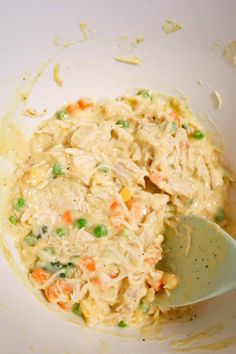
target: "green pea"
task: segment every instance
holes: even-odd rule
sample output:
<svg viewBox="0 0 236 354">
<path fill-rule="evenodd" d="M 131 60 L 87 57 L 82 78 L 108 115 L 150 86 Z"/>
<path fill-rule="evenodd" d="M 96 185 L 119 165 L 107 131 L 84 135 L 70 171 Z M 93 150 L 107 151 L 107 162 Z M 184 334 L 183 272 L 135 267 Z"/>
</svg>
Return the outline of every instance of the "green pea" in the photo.
<svg viewBox="0 0 236 354">
<path fill-rule="evenodd" d="M 60 227 L 56 229 L 56 232 L 57 236 L 61 237 L 65 235 L 66 233 L 64 228 Z"/>
<path fill-rule="evenodd" d="M 24 198 L 21 197 L 17 199 L 16 200 L 14 204 L 15 210 L 16 208 L 19 212 L 20 211 L 25 207 L 26 203 Z"/>
<path fill-rule="evenodd" d="M 218 222 L 222 222 L 225 218 L 225 211 L 222 209 L 218 209 L 215 215 L 215 221 Z"/>
<path fill-rule="evenodd" d="M 194 137 L 199 140 L 203 139 L 205 135 L 203 131 L 200 131 L 198 130 L 194 132 Z"/>
<path fill-rule="evenodd" d="M 55 163 L 53 166 L 52 170 L 54 175 L 56 176 L 60 176 L 64 174 L 62 167 L 60 163 Z"/>
<path fill-rule="evenodd" d="M 121 119 L 117 121 L 116 124 L 117 125 L 118 125 L 125 129 L 128 128 L 130 127 L 128 126 L 130 126 L 128 121 L 126 120 Z"/>
<path fill-rule="evenodd" d="M 74 303 L 72 307 L 72 313 L 76 315 L 76 316 L 80 316 L 81 318 L 82 314 L 81 309 L 80 310 L 80 305 L 78 303 Z"/>
<path fill-rule="evenodd" d="M 56 118 L 60 120 L 61 120 L 67 117 L 67 112 L 63 110 L 60 110 L 56 112 Z"/>
<path fill-rule="evenodd" d="M 8 221 L 9 219 L 9 221 L 12 225 L 16 225 L 18 221 L 17 217 L 14 215 L 10 215 Z"/>
<path fill-rule="evenodd" d="M 78 218 L 80 219 L 77 219 L 75 223 L 78 229 L 84 228 L 87 224 L 87 220 L 83 218 Z"/>
<path fill-rule="evenodd" d="M 119 321 L 118 325 L 120 328 L 124 328 L 128 326 L 128 325 L 125 321 L 121 320 L 122 321 Z"/>
<path fill-rule="evenodd" d="M 94 236 L 98 238 L 102 237 L 107 236 L 108 232 L 108 230 L 106 226 L 104 225 L 98 225 L 94 228 L 93 232 Z"/>
</svg>

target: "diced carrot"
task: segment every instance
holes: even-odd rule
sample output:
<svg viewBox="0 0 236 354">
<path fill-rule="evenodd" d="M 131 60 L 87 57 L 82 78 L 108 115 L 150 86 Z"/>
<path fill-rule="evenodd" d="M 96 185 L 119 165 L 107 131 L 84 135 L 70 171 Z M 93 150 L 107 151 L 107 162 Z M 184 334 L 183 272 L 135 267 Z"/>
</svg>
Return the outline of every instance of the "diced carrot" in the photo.
<svg viewBox="0 0 236 354">
<path fill-rule="evenodd" d="M 116 200 L 114 201 L 113 201 L 110 207 L 112 210 L 116 210 L 122 207 L 120 205 Z"/>
<path fill-rule="evenodd" d="M 177 124 L 179 128 L 181 124 L 179 114 L 179 113 L 175 111 L 171 113 L 171 117 Z"/>
<path fill-rule="evenodd" d="M 92 281 L 93 284 L 97 286 L 100 290 L 104 291 L 107 290 L 107 286 L 99 277 L 95 277 Z"/>
<path fill-rule="evenodd" d="M 70 303 L 62 302 L 58 302 L 58 305 L 64 310 L 68 312 L 71 312 L 72 307 Z"/>
<path fill-rule="evenodd" d="M 65 282 L 60 279 L 58 279 L 58 280 L 49 286 L 45 289 L 45 296 L 50 303 L 54 303 L 58 302 L 61 293 L 67 296 L 69 296 L 72 292 L 73 290 L 71 286 Z"/>
<path fill-rule="evenodd" d="M 78 102 L 70 104 L 66 107 L 66 109 L 69 114 L 73 114 L 74 113 L 78 110 L 79 110 L 80 106 L 79 106 Z"/>
<path fill-rule="evenodd" d="M 119 202 L 115 200 L 116 201 L 113 201 L 110 207 L 111 209 L 111 221 L 113 225 L 118 227 L 121 226 L 121 220 L 128 221 L 128 217 L 125 215 L 125 211 L 124 210 Z"/>
<path fill-rule="evenodd" d="M 73 221 L 71 212 L 72 211 L 68 210 L 64 212 L 63 217 L 64 220 L 66 224 L 72 224 Z"/>
<path fill-rule="evenodd" d="M 141 219 L 144 216 L 145 212 L 145 207 L 139 198 L 133 198 L 126 203 L 126 204 L 128 208 L 129 209 L 131 214 L 136 221 Z"/>
<path fill-rule="evenodd" d="M 87 109 L 85 108 L 93 107 L 94 103 L 93 102 L 90 98 L 82 98 L 78 100 L 79 107 L 82 109 Z"/>
<path fill-rule="evenodd" d="M 33 279 L 35 279 L 38 283 L 42 285 L 46 283 L 50 277 L 52 275 L 49 272 L 41 268 L 35 268 L 32 273 L 31 275 Z"/>
<path fill-rule="evenodd" d="M 180 144 L 180 148 L 184 150 L 187 150 L 191 147 L 190 146 L 188 142 L 183 142 Z"/>
<path fill-rule="evenodd" d="M 54 282 L 54 284 L 51 285 L 47 287 L 44 291 L 45 296 L 48 302 L 51 303 L 56 303 L 58 301 L 59 297 L 59 295 L 57 287 Z"/>
<path fill-rule="evenodd" d="M 92 272 L 96 270 L 96 266 L 95 262 L 93 258 L 89 256 L 84 256 L 81 260 L 82 264 L 84 265 L 86 269 Z"/>
<path fill-rule="evenodd" d="M 64 295 L 69 295 L 73 292 L 73 288 L 68 284 L 64 281 L 60 279 L 58 280 L 57 281 L 57 286 L 59 286 L 62 291 Z"/>
<path fill-rule="evenodd" d="M 113 274 L 110 275 L 111 279 L 113 279 L 118 278 L 116 277 L 120 274 L 119 273 L 118 271 L 117 273 Z"/>
</svg>

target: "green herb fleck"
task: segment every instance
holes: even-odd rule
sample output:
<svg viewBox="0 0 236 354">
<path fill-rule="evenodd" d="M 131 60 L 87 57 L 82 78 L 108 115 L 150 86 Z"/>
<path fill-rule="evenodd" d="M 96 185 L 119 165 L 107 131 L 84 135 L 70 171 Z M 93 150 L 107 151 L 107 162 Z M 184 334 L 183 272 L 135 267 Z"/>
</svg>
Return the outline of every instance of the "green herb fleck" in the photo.
<svg viewBox="0 0 236 354">
<path fill-rule="evenodd" d="M 193 204 L 195 200 L 196 199 L 193 198 L 189 199 L 188 204 L 189 205 L 193 205 Z"/>
<path fill-rule="evenodd" d="M 138 95 L 141 95 L 145 98 L 152 100 L 153 98 L 149 90 L 146 89 L 138 91 Z"/>
<path fill-rule="evenodd" d="M 72 263 L 68 263 L 66 264 L 62 264 L 61 267 L 61 272 L 59 276 L 65 278 L 72 278 L 74 274 L 75 265 Z"/>
<path fill-rule="evenodd" d="M 37 242 L 41 237 L 39 234 L 38 236 L 34 235 L 31 231 L 29 234 L 25 236 L 24 241 L 30 246 L 35 246 Z"/>
<path fill-rule="evenodd" d="M 171 131 L 172 133 L 176 133 L 177 129 L 178 129 L 178 125 L 176 123 L 172 121 L 171 124 L 172 122 Z"/>
<path fill-rule="evenodd" d="M 107 173 L 109 171 L 109 167 L 102 163 L 101 163 L 98 168 L 98 171 L 103 173 Z"/>
<path fill-rule="evenodd" d="M 60 227 L 56 229 L 56 232 L 57 236 L 61 237 L 65 235 L 66 233 L 64 228 Z"/>
<path fill-rule="evenodd" d="M 54 247 L 47 247 L 43 248 L 43 250 L 44 251 L 53 256 L 56 255 L 56 251 Z"/>
<path fill-rule="evenodd" d="M 41 227 L 41 229 L 43 234 L 47 233 L 48 231 L 48 226 L 44 225 Z"/>
<path fill-rule="evenodd" d="M 139 304 L 139 308 L 142 312 L 147 313 L 150 309 L 150 305 L 147 301 L 141 300 Z"/>
<path fill-rule="evenodd" d="M 128 121 L 126 120 L 121 119 L 117 121 L 116 124 L 117 125 L 118 125 L 125 129 L 128 128 L 130 127 L 128 126 L 130 126 Z"/>
</svg>

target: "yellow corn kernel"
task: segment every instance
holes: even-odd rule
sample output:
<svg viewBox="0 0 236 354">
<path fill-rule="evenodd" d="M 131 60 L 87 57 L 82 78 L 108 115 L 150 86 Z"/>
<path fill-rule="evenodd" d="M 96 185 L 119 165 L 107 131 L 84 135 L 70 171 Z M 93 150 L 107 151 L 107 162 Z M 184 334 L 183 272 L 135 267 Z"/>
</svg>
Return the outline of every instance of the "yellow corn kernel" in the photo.
<svg viewBox="0 0 236 354">
<path fill-rule="evenodd" d="M 80 307 L 84 317 L 85 317 L 85 319 L 89 320 L 92 315 L 97 310 L 95 300 L 91 298 L 86 298 L 88 299 L 82 299 L 84 300 L 80 301 Z"/>
<path fill-rule="evenodd" d="M 132 192 L 129 188 L 125 187 L 123 187 L 120 192 L 120 194 L 124 202 L 128 202 L 132 197 L 133 193 Z"/>
<path fill-rule="evenodd" d="M 166 271 L 163 275 L 162 279 L 164 286 L 165 289 L 171 290 L 177 287 L 178 283 L 178 277 L 174 274 L 166 273 Z"/>
</svg>

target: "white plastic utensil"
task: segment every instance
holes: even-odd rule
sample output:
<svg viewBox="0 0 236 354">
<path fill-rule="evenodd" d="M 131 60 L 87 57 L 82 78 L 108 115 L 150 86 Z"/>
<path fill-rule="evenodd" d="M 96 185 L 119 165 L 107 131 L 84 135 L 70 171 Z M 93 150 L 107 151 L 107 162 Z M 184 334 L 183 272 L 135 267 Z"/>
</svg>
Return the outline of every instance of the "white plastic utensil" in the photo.
<svg viewBox="0 0 236 354">
<path fill-rule="evenodd" d="M 160 263 L 160 269 L 179 275 L 179 284 L 177 288 L 171 291 L 169 296 L 163 292 L 158 298 L 158 304 L 170 307 L 178 307 L 195 303 L 220 295 L 236 288 L 236 241 L 218 225 L 203 218 L 194 216 L 185 216 L 181 218 L 176 229 L 168 228 L 165 235 L 164 248 L 165 255 Z"/>
</svg>

